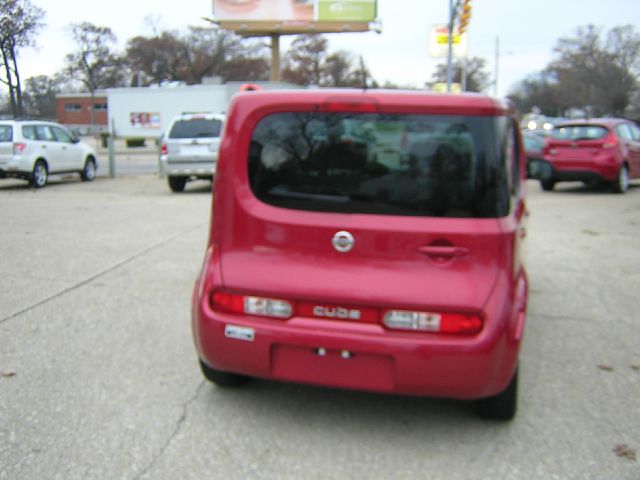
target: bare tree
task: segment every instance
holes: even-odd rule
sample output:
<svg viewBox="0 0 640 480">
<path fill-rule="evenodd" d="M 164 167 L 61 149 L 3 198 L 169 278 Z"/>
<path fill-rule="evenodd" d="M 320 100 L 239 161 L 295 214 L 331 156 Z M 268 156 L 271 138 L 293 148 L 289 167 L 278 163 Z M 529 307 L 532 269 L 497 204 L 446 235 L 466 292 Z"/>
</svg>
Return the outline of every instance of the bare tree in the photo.
<svg viewBox="0 0 640 480">
<path fill-rule="evenodd" d="M 142 84 L 159 83 L 166 81 L 183 81 L 189 84 L 200 83 L 204 77 L 217 75 L 226 80 L 262 80 L 268 77 L 269 67 L 264 45 L 250 40 L 244 40 L 230 32 L 222 30 L 190 27 L 186 33 L 175 31 L 156 32 L 153 37 L 138 36 L 129 40 L 125 56 L 126 61 L 133 72 L 139 72 Z"/>
<path fill-rule="evenodd" d="M 292 44 L 290 50 L 286 53 L 284 61 L 283 78 L 288 81 L 302 85 L 316 85 L 326 87 L 354 87 L 365 88 L 378 86 L 371 79 L 370 73 L 362 57 L 357 58 L 351 52 L 340 51 L 332 53 L 328 52 L 328 41 L 319 34 L 310 34 L 297 37 Z"/>
<path fill-rule="evenodd" d="M 37 32 L 43 25 L 44 10 L 34 5 L 28 0 L 0 0 L 0 47 L 2 58 L 2 64 L 4 76 L 0 80 L 8 86 L 11 109 L 14 116 L 21 116 L 23 112 L 22 90 L 17 58 L 18 51 L 22 48 L 34 45 Z"/>
<path fill-rule="evenodd" d="M 96 90 L 103 88 L 115 87 L 123 84 L 124 73 L 119 57 L 111 50 L 116 41 L 116 37 L 109 27 L 97 26 L 88 22 L 70 25 L 71 35 L 76 45 L 77 51 L 67 54 L 65 72 L 70 78 L 80 82 L 90 93 L 92 98 L 91 123 L 95 125 L 95 116 L 94 99 Z"/>
<path fill-rule="evenodd" d="M 608 44 L 603 40 L 602 29 L 592 26 L 577 28 L 575 36 L 561 38 L 555 48 L 555 58 L 546 69 L 555 81 L 558 96 L 564 104 L 574 107 L 581 107 L 598 116 L 605 115 L 622 115 L 629 104 L 633 90 L 638 86 L 635 77 L 630 68 L 640 55 L 637 45 L 634 52 L 632 48 L 622 48 L 627 39 L 633 39 L 633 30 L 620 29 L 612 31 Z"/>
<path fill-rule="evenodd" d="M 60 91 L 61 79 L 57 76 L 52 77 L 41 75 L 42 76 L 31 77 L 26 80 L 25 84 L 24 97 L 25 109 L 28 115 L 43 118 L 49 118 L 51 119 L 56 117 L 56 107 L 55 100 L 56 96 Z"/>
<path fill-rule="evenodd" d="M 284 58 L 284 67 L 282 73 L 283 79 L 301 85 L 320 85 L 322 81 L 323 65 L 328 55 L 328 42 L 325 38 L 318 34 L 309 34 L 299 36 L 293 41 L 290 49 L 286 54 Z"/>
<path fill-rule="evenodd" d="M 611 115 L 616 116 L 638 116 L 637 100 L 639 96 L 640 56 L 640 36 L 631 25 L 615 27 L 604 36 L 602 28 L 593 25 L 577 28 L 574 35 L 564 37 L 559 39 L 554 50 L 554 58 L 543 72 L 529 77 L 515 87 L 509 96 L 522 111 L 527 111 L 533 106 L 539 107 L 544 114 L 563 116 L 569 109 L 576 108 L 595 116 Z"/>
<path fill-rule="evenodd" d="M 482 92 L 489 84 L 489 75 L 486 70 L 486 60 L 478 57 L 471 57 L 466 60 L 466 68 L 463 64 L 464 60 L 460 59 L 455 60 L 453 64 L 453 82 L 462 83 L 462 79 L 463 69 L 466 69 L 466 91 L 475 92 Z M 435 72 L 432 76 L 433 80 L 437 82 L 447 82 L 447 64 L 438 64 Z"/>
</svg>

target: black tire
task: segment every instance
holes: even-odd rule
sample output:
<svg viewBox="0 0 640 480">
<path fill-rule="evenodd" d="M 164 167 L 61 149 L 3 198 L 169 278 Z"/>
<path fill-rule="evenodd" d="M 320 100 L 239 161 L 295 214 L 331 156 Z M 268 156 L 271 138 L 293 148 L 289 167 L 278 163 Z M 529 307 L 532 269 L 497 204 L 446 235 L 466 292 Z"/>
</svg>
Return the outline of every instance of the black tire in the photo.
<svg viewBox="0 0 640 480">
<path fill-rule="evenodd" d="M 511 420 L 515 417 L 517 410 L 518 373 L 517 368 L 512 378 L 506 389 L 494 396 L 481 399 L 476 401 L 476 412 L 480 417 L 485 419 L 507 421 Z"/>
<path fill-rule="evenodd" d="M 200 359 L 200 365 L 202 372 L 206 379 L 222 387 L 238 387 L 247 383 L 250 379 L 249 377 L 242 375 L 217 370 L 209 366 Z"/>
<path fill-rule="evenodd" d="M 612 191 L 615 193 L 625 193 L 629 187 L 629 183 L 628 170 L 627 166 L 623 164 L 620 169 L 616 178 L 611 184 Z"/>
<path fill-rule="evenodd" d="M 96 164 L 94 158 L 88 158 L 86 161 L 82 171 L 80 173 L 81 179 L 84 181 L 94 181 L 96 174 Z"/>
<path fill-rule="evenodd" d="M 555 181 L 548 179 L 544 179 L 546 180 L 540 180 L 540 184 L 543 191 L 551 191 L 553 190 L 555 185 Z"/>
<path fill-rule="evenodd" d="M 44 187 L 47 183 L 48 179 L 48 171 L 46 163 L 42 160 L 37 160 L 35 164 L 31 175 L 29 180 L 31 184 L 34 188 L 40 188 Z"/>
<path fill-rule="evenodd" d="M 169 176 L 168 179 L 168 184 L 170 189 L 174 192 L 182 192 L 184 189 L 187 181 L 187 177 Z"/>
</svg>

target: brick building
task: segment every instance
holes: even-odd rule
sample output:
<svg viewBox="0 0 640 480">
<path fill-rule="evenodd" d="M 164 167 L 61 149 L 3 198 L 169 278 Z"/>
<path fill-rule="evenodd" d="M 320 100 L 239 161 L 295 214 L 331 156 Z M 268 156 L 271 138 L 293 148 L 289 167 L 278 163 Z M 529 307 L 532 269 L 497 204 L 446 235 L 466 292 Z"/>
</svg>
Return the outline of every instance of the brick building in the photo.
<svg viewBox="0 0 640 480">
<path fill-rule="evenodd" d="M 80 133 L 105 132 L 108 130 L 108 118 L 107 95 L 106 91 L 100 90 L 95 92 L 93 100 L 90 93 L 60 94 L 56 96 L 56 117 L 58 122 L 73 129 L 77 129 Z M 92 126 L 92 107 L 96 115 Z"/>
</svg>

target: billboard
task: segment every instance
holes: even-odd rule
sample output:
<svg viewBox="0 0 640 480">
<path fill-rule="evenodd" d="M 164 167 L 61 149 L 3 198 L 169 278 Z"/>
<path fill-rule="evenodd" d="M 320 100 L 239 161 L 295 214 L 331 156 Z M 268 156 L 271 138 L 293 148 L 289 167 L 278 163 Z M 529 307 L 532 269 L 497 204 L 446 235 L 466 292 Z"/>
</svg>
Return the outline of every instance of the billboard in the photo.
<svg viewBox="0 0 640 480">
<path fill-rule="evenodd" d="M 224 28 L 246 33 L 261 32 L 304 33 L 312 31 L 322 32 L 345 31 L 368 31 L 368 23 L 376 21 L 377 11 L 377 0 L 213 0 L 213 14 L 217 22 Z"/>
</svg>

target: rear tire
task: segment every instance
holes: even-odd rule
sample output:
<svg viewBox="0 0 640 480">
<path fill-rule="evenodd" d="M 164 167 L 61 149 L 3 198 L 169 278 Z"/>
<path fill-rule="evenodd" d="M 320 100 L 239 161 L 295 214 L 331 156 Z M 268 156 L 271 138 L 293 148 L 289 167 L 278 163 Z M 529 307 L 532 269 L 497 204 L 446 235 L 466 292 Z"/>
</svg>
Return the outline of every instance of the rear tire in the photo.
<svg viewBox="0 0 640 480">
<path fill-rule="evenodd" d="M 35 188 L 40 188 L 44 187 L 47 183 L 48 179 L 48 170 L 46 164 L 43 160 L 37 160 L 35 164 L 31 175 L 30 180 L 31 185 Z"/>
<path fill-rule="evenodd" d="M 616 178 L 611 184 L 612 191 L 615 193 L 624 193 L 628 190 L 629 186 L 629 179 L 627 166 L 623 164 L 620 169 Z"/>
<path fill-rule="evenodd" d="M 202 372 L 206 379 L 222 387 L 238 387 L 247 383 L 250 379 L 249 377 L 242 375 L 217 370 L 207 365 L 200 359 L 200 365 Z"/>
<path fill-rule="evenodd" d="M 96 174 L 96 165 L 94 159 L 88 158 L 85 163 L 83 170 L 80 173 L 81 179 L 84 181 L 94 181 Z"/>
<path fill-rule="evenodd" d="M 555 181 L 551 180 L 540 180 L 540 184 L 543 191 L 551 191 L 553 190 L 555 185 Z"/>
<path fill-rule="evenodd" d="M 168 184 L 170 188 L 173 192 L 182 192 L 184 189 L 187 181 L 187 177 L 169 176 L 168 179 Z"/>
<path fill-rule="evenodd" d="M 494 396 L 481 399 L 476 401 L 476 412 L 482 418 L 492 420 L 508 421 L 513 419 L 517 411 L 518 371 L 517 367 L 512 378 L 505 390 Z"/>
</svg>

